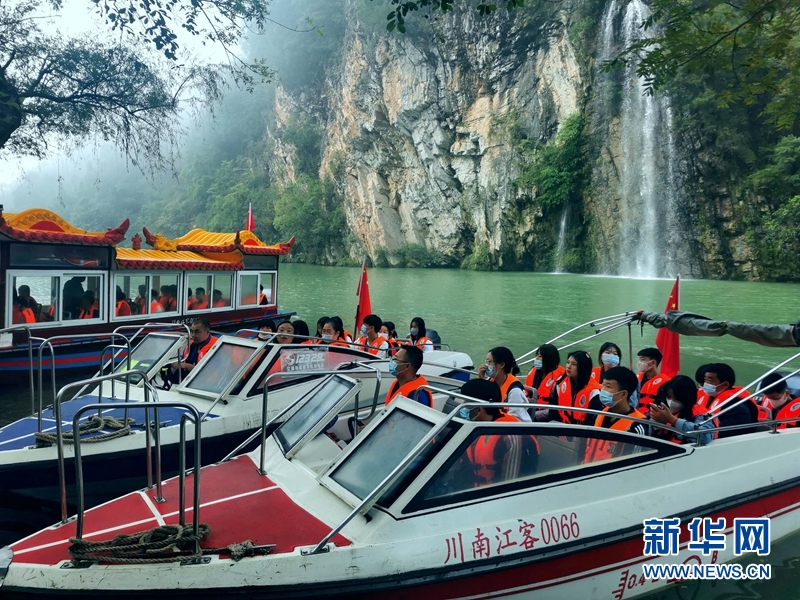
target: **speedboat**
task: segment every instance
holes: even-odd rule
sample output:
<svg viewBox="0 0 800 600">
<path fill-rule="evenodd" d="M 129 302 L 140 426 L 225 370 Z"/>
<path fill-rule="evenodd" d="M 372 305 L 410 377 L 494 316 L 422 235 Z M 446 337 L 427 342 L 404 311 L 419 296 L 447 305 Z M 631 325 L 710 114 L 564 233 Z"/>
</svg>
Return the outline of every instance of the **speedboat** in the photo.
<svg viewBox="0 0 800 600">
<path fill-rule="evenodd" d="M 397 598 L 482 598 L 507 596 L 555 599 L 620 599 L 653 592 L 671 582 L 643 577 L 642 563 L 720 564 L 735 559 L 733 524 L 736 518 L 770 518 L 771 542 L 800 529 L 800 429 L 760 431 L 717 440 L 706 446 L 671 443 L 652 437 L 580 425 L 465 420 L 459 416 L 459 402 L 478 405 L 454 391 L 438 410 L 401 397 L 382 407 L 362 432 L 346 444 L 334 441 L 325 429 L 348 402 L 346 391 L 299 399 L 288 416 L 257 449 L 165 483 L 160 503 L 153 489 L 142 489 L 77 515 L 77 519 L 45 529 L 0 551 L 0 591 L 13 595 L 81 598 L 110 595 L 117 597 L 300 598 L 335 596 Z M 539 453 L 484 475 L 471 465 L 470 448 L 502 441 L 509 447 L 534 441 Z M 673 556 L 644 556 L 643 521 L 669 517 L 680 520 L 680 537 Z M 689 547 L 686 525 L 696 517 L 727 518 L 721 549 L 706 553 Z M 167 540 L 161 554 L 147 554 L 145 548 L 113 547 L 115 543 L 137 546 L 144 530 L 155 530 Z M 353 389 L 354 380 L 342 373 L 326 384 L 344 390 Z M 602 444 L 607 451 L 587 459 L 588 444 Z M 191 483 L 196 491 L 182 492 Z"/>
<path fill-rule="evenodd" d="M 163 452 L 163 474 L 178 472 L 179 424 L 187 410 L 170 407 L 159 408 L 161 402 L 181 402 L 197 409 L 203 420 L 203 464 L 219 461 L 244 442 L 267 420 L 274 418 L 290 404 L 320 384 L 320 374 L 346 368 L 360 379 L 359 398 L 354 392 L 345 411 L 357 411 L 359 421 L 368 420 L 383 402 L 393 378 L 388 372 L 388 361 L 376 361 L 373 355 L 349 347 L 299 344 L 281 345 L 224 334 L 187 378 L 168 390 L 158 389 L 161 369 L 169 365 L 186 346 L 186 337 L 170 333 L 149 333 L 126 360 L 116 367 L 116 373 L 64 387 L 50 406 L 0 429 L 0 491 L 45 500 L 60 500 L 62 478 L 67 485 L 70 498 L 74 492 L 74 445 L 57 442 L 72 434 L 75 415 L 87 405 L 98 402 L 128 401 L 124 409 L 104 409 L 80 415 L 77 422 L 81 432 L 87 501 L 90 506 L 147 484 L 148 462 L 141 457 L 141 450 L 151 436 L 143 435 L 148 430 Z M 448 351 L 427 352 L 421 373 L 445 387 L 456 388 L 462 383 L 452 377 L 463 377 L 472 362 L 466 354 Z M 73 400 L 62 400 L 75 390 L 79 393 Z"/>
</svg>

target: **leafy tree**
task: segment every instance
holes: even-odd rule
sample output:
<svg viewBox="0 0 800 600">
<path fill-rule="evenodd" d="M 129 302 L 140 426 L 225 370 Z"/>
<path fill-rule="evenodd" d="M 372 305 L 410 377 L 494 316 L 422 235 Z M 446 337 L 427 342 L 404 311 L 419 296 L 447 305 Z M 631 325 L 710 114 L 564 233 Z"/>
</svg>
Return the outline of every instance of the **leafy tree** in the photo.
<svg viewBox="0 0 800 600">
<path fill-rule="evenodd" d="M 66 39 L 59 34 L 48 35 L 39 25 L 46 10 L 62 11 L 62 0 L 13 0 L 0 3 L 0 151 L 44 157 L 50 149 L 49 140 L 81 142 L 91 135 L 116 142 L 135 163 L 145 156 L 160 168 L 167 160 L 179 125 L 178 110 L 180 100 L 213 102 L 219 100 L 227 76 L 249 88 L 258 80 L 268 80 L 273 74 L 261 60 L 245 61 L 232 50 L 241 35 L 246 21 L 250 27 L 261 28 L 268 19 L 269 0 L 113 0 L 109 2 L 92 0 L 113 31 L 121 32 L 116 41 L 100 42 L 87 37 Z M 229 56 L 228 64 L 204 66 L 178 61 L 178 28 L 224 48 Z M 162 52 L 167 61 L 160 60 L 154 49 Z"/>
</svg>

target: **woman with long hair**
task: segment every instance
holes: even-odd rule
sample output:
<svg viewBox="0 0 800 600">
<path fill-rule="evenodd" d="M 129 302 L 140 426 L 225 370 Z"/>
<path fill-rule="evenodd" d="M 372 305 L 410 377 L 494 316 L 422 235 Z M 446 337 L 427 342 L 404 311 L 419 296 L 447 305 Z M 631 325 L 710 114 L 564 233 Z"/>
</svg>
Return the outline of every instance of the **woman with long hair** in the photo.
<svg viewBox="0 0 800 600">
<path fill-rule="evenodd" d="M 565 370 L 560 364 L 560 354 L 557 348 L 551 344 L 543 344 L 538 349 L 533 362 L 533 367 L 526 377 L 525 384 L 525 390 L 528 396 L 534 403 L 538 401 L 547 402 L 554 386 L 564 374 Z"/>
<path fill-rule="evenodd" d="M 603 406 L 599 399 L 600 385 L 591 378 L 592 366 L 591 356 L 586 351 L 578 350 L 569 354 L 566 362 L 565 375 L 552 390 L 550 398 L 550 404 L 566 407 L 585 408 L 602 411 Z M 597 416 L 579 411 L 551 411 L 550 419 L 554 417 L 566 423 L 593 425 Z"/>
<path fill-rule="evenodd" d="M 591 378 L 599 384 L 602 384 L 604 372 L 610 369 L 620 365 L 622 358 L 622 352 L 618 345 L 612 342 L 606 342 L 601 345 L 598 355 L 599 366 L 592 368 Z"/>
<path fill-rule="evenodd" d="M 487 355 L 485 364 L 479 367 L 478 374 L 480 378 L 492 381 L 499 386 L 501 393 L 501 402 L 516 403 L 529 403 L 524 391 L 524 386 L 516 376 L 520 370 L 512 353 L 507 347 L 496 347 L 491 349 Z M 506 410 L 509 414 L 515 417 L 520 421 L 532 421 L 527 408 L 513 407 Z"/>
<path fill-rule="evenodd" d="M 434 350 L 433 342 L 430 338 L 426 337 L 426 330 L 425 321 L 420 317 L 415 317 L 411 320 L 408 339 L 410 344 L 419 348 L 424 352 L 429 352 Z"/>
</svg>

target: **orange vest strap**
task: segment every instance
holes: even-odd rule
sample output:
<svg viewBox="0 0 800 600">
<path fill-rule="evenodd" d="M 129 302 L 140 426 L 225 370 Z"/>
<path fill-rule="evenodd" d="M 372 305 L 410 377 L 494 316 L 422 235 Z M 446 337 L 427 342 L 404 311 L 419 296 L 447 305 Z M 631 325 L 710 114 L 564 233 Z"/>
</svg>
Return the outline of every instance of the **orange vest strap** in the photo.
<svg viewBox="0 0 800 600">
<path fill-rule="evenodd" d="M 423 385 L 428 385 L 427 380 L 419 374 L 415 379 L 400 386 L 398 380 L 393 381 L 386 396 L 385 404 L 388 405 L 398 394 L 413 399 L 413 392 Z M 429 407 L 433 409 L 433 401 L 432 396 L 429 391 L 426 390 L 429 396 Z"/>
</svg>

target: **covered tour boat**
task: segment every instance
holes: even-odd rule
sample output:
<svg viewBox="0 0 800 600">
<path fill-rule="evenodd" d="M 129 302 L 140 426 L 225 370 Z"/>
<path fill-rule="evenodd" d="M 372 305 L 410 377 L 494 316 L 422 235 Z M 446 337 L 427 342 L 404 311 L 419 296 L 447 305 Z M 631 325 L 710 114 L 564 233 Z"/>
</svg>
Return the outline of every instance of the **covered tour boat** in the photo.
<svg viewBox="0 0 800 600">
<path fill-rule="evenodd" d="M 206 318 L 214 330 L 229 331 L 256 325 L 261 318 L 278 316 L 278 279 L 279 257 L 291 251 L 294 241 L 273 245 L 264 244 L 253 232 L 217 233 L 196 229 L 174 240 L 142 230 L 149 248 L 142 248 L 139 234 L 134 235 L 131 248 L 120 247 L 130 225 L 127 219 L 118 227 L 104 232 L 89 232 L 77 228 L 49 210 L 31 209 L 18 213 L 4 213 L 0 205 L 0 313 L 6 334 L 0 334 L 0 373 L 7 382 L 13 375 L 24 376 L 29 368 L 27 330 L 36 338 L 53 338 L 56 367 L 60 369 L 97 368 L 102 348 L 112 343 L 108 334 L 118 329 L 130 337 L 145 323 L 185 324 L 200 316 Z M 42 367 L 50 368 L 49 360 Z"/>
<path fill-rule="evenodd" d="M 765 421 L 761 431 L 719 439 L 709 445 L 675 444 L 653 437 L 581 425 L 464 420 L 456 401 L 434 410 L 402 397 L 382 407 L 363 432 L 343 446 L 324 433 L 332 418 L 345 407 L 353 379 L 339 374 L 332 383 L 340 392 L 299 400 L 294 411 L 258 449 L 164 484 L 161 500 L 153 489 L 143 489 L 78 515 L 78 520 L 51 527 L 0 550 L 0 590 L 11 597 L 168 597 L 172 598 L 279 597 L 484 598 L 506 596 L 571 600 L 576 598 L 619 600 L 649 593 L 672 582 L 643 578 L 641 563 L 715 564 L 734 560 L 733 519 L 769 517 L 772 542 L 800 529 L 800 428 L 777 429 Z M 488 478 L 471 467 L 470 450 L 477 444 L 491 445 L 501 439 L 536 445 L 537 452 Z M 677 516 L 682 529 L 677 556 L 644 556 L 643 520 Z M 695 517 L 727 518 L 724 549 L 706 553 L 688 547 L 687 524 Z M 139 532 L 154 529 L 163 539 L 163 553 L 144 546 Z M 600 445 L 604 452 L 585 452 Z"/>
</svg>

